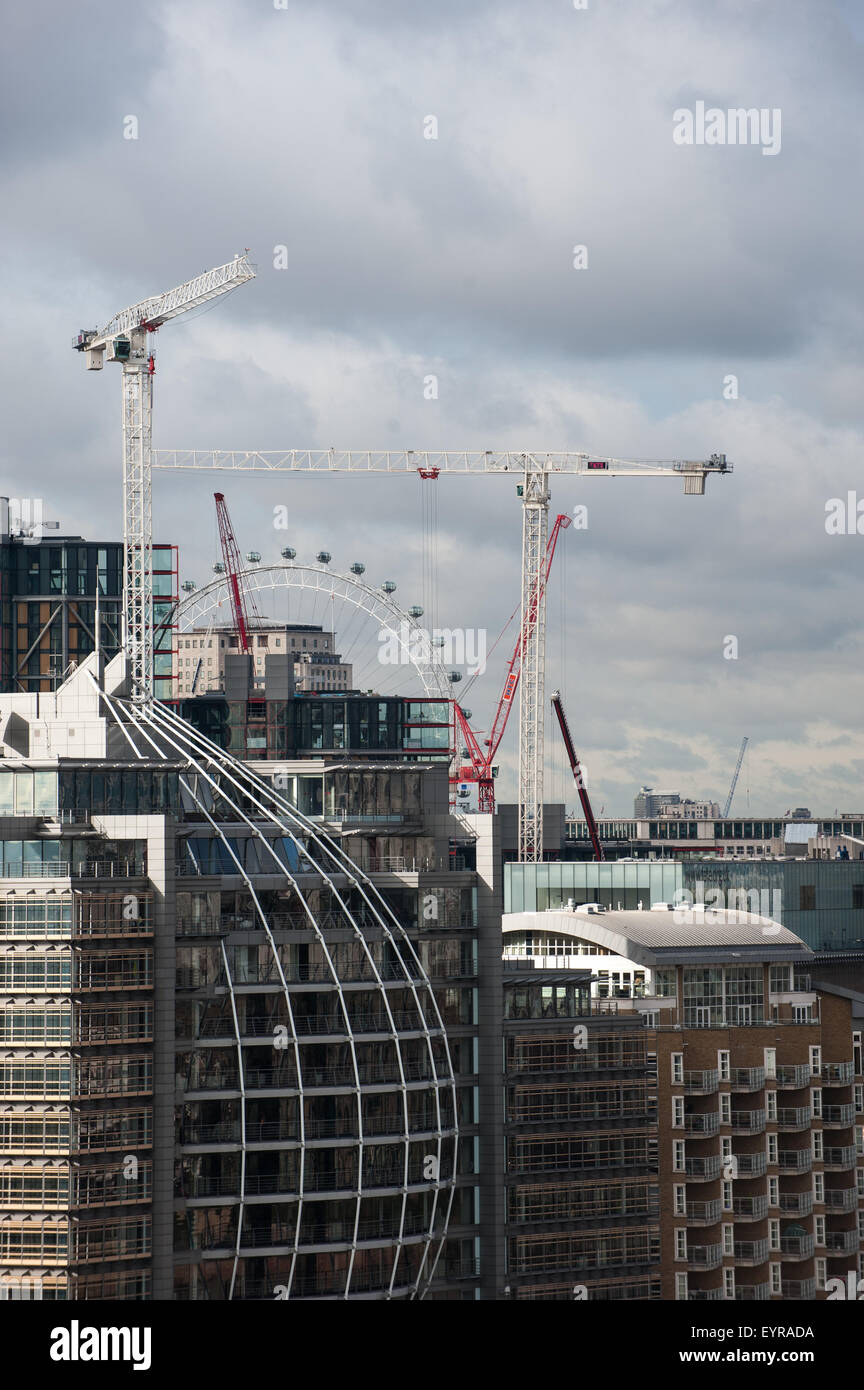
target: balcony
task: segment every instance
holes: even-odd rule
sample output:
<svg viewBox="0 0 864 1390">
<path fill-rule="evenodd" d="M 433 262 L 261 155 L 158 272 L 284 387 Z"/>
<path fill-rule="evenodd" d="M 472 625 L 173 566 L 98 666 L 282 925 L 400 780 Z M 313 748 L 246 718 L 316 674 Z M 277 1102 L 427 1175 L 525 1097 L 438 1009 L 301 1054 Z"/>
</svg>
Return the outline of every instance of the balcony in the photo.
<svg viewBox="0 0 864 1390">
<path fill-rule="evenodd" d="M 718 1090 L 719 1082 L 719 1073 L 717 1069 L 707 1070 L 683 1071 L 683 1084 L 685 1092 L 689 1094 L 712 1094 Z"/>
<path fill-rule="evenodd" d="M 719 1127 L 719 1115 L 715 1112 L 703 1113 L 694 1113 L 685 1115 L 685 1132 L 696 1137 L 705 1137 L 717 1134 Z"/>
<path fill-rule="evenodd" d="M 849 1127 L 854 1123 L 855 1111 L 853 1104 L 844 1104 L 840 1105 L 827 1105 L 823 1106 L 822 1116 L 823 1126 L 844 1128 Z"/>
<path fill-rule="evenodd" d="M 778 1169 L 781 1174 L 792 1174 L 808 1172 L 812 1169 L 813 1157 L 812 1152 L 808 1149 L 798 1149 L 790 1151 L 781 1151 L 778 1155 Z"/>
<path fill-rule="evenodd" d="M 829 1214 L 856 1211 L 859 1203 L 859 1196 L 856 1188 L 845 1188 L 843 1189 L 826 1189 L 824 1196 L 824 1204 Z"/>
<path fill-rule="evenodd" d="M 797 1089 L 809 1086 L 811 1079 L 811 1071 L 808 1064 L 797 1064 L 795 1065 L 778 1065 L 776 1069 L 776 1084 L 778 1088 Z"/>
<path fill-rule="evenodd" d="M 763 1176 L 767 1170 L 767 1155 L 763 1152 L 756 1153 L 741 1153 L 733 1155 L 737 1166 L 737 1177 L 742 1178 L 750 1178 Z"/>
<path fill-rule="evenodd" d="M 722 1169 L 722 1160 L 720 1156 L 711 1156 L 703 1158 L 685 1158 L 685 1175 L 688 1180 L 699 1181 L 709 1181 L 718 1177 Z"/>
<path fill-rule="evenodd" d="M 769 1282 L 761 1282 L 747 1285 L 736 1284 L 735 1295 L 735 1301 L 762 1301 L 769 1300 L 771 1295 Z"/>
<path fill-rule="evenodd" d="M 815 1241 L 813 1234 L 806 1234 L 791 1236 L 781 1236 L 780 1247 L 782 1258 L 786 1260 L 804 1260 L 813 1256 Z"/>
<path fill-rule="evenodd" d="M 814 1201 L 812 1192 L 800 1192 L 796 1193 L 780 1193 L 780 1210 L 784 1215 L 795 1216 L 806 1216 L 812 1212 Z"/>
<path fill-rule="evenodd" d="M 750 1196 L 733 1199 L 733 1214 L 736 1219 L 748 1221 L 759 1220 L 766 1215 L 768 1207 L 767 1196 Z"/>
<path fill-rule="evenodd" d="M 823 1085 L 832 1086 L 850 1085 L 854 1077 L 854 1064 L 851 1060 L 842 1062 L 823 1062 L 821 1073 Z"/>
<path fill-rule="evenodd" d="M 750 1067 L 748 1068 L 735 1068 L 731 1069 L 730 1084 L 733 1091 L 747 1092 L 762 1089 L 765 1083 L 765 1067 Z"/>
<path fill-rule="evenodd" d="M 760 1109 L 749 1111 L 731 1111 L 731 1122 L 732 1132 L 740 1134 L 749 1133 L 759 1133 L 765 1131 L 766 1119 L 766 1109 Z"/>
<path fill-rule="evenodd" d="M 858 1252 L 860 1240 L 857 1230 L 853 1229 L 836 1232 L 832 1231 L 827 1232 L 825 1244 L 829 1255 L 846 1254 L 853 1254 Z"/>
<path fill-rule="evenodd" d="M 812 1118 L 811 1106 L 778 1108 L 777 1115 L 778 1130 L 791 1132 L 800 1131 L 809 1128 Z"/>
<path fill-rule="evenodd" d="M 709 1245 L 688 1247 L 687 1254 L 687 1262 L 689 1267 L 695 1270 L 711 1270 L 719 1267 L 722 1263 L 722 1246 L 718 1243 Z"/>
<path fill-rule="evenodd" d="M 854 1168 L 856 1164 L 856 1150 L 855 1145 L 839 1147 L 825 1148 L 823 1157 L 825 1170 L 843 1171 Z"/>
<path fill-rule="evenodd" d="M 725 1292 L 722 1285 L 714 1288 L 701 1290 L 693 1289 L 689 1290 L 688 1295 L 688 1301 L 722 1301 L 725 1297 Z"/>
<path fill-rule="evenodd" d="M 720 1220 L 722 1211 L 722 1204 L 720 1199 L 686 1203 L 686 1218 L 688 1223 L 699 1224 L 714 1224 Z"/>
<path fill-rule="evenodd" d="M 782 1281 L 782 1296 L 783 1300 L 804 1301 L 814 1301 L 816 1293 L 816 1282 L 815 1277 L 803 1280 Z"/>
<path fill-rule="evenodd" d="M 734 1256 L 736 1265 L 758 1265 L 766 1261 L 769 1257 L 770 1249 L 769 1242 L 766 1238 L 753 1241 L 734 1241 Z"/>
</svg>

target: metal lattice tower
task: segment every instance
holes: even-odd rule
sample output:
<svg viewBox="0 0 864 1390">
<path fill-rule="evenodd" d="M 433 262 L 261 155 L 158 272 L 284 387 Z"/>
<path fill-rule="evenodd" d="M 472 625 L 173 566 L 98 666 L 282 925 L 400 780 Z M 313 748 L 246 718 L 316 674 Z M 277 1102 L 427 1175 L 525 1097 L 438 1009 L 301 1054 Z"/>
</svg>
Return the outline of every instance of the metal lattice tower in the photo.
<svg viewBox="0 0 864 1390">
<path fill-rule="evenodd" d="M 256 274 L 246 254 L 164 293 L 140 302 L 120 312 L 101 330 L 82 330 L 72 346 L 86 354 L 88 370 L 101 370 L 105 358 L 123 365 L 124 598 L 124 640 L 133 699 L 138 702 L 151 702 L 153 691 L 153 632 L 151 434 L 155 357 L 148 351 L 147 336 L 166 322 L 232 290 Z"/>
<path fill-rule="evenodd" d="M 542 859 L 543 841 L 545 673 L 545 633 L 546 621 L 545 578 L 549 501 L 548 475 L 544 472 L 526 470 L 524 488 L 521 591 L 522 599 L 522 670 L 520 686 L 519 753 L 519 862 L 536 862 Z"/>
</svg>

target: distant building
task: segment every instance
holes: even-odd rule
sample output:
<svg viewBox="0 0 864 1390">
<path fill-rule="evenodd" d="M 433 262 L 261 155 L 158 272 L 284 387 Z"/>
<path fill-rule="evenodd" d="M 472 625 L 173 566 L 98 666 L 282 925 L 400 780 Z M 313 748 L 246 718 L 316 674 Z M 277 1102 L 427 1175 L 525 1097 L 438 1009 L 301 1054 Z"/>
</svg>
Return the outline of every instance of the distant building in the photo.
<svg viewBox="0 0 864 1390">
<path fill-rule="evenodd" d="M 335 635 L 319 626 L 304 624 L 285 625 L 274 622 L 266 622 L 249 632 L 255 685 L 263 686 L 267 655 L 286 655 L 293 659 L 295 688 L 299 691 L 349 691 L 353 681 L 353 668 L 335 650 Z M 240 653 L 239 635 L 236 626 L 205 627 L 201 626 L 184 633 L 178 638 L 175 671 L 175 697 L 225 690 L 225 658 Z"/>
<path fill-rule="evenodd" d="M 0 498 L 0 693 L 44 693 L 56 690 L 64 677 L 95 649 L 96 600 L 99 595 L 100 643 L 103 654 L 108 660 L 118 652 L 122 634 L 123 542 L 88 541 L 79 536 L 58 536 L 41 521 L 23 530 L 8 498 Z M 177 547 L 153 545 L 155 648 L 155 694 L 162 699 L 170 697 L 174 630 L 170 625 L 177 594 Z"/>
<path fill-rule="evenodd" d="M 702 820 L 720 816 L 719 804 L 713 801 L 682 798 L 678 792 L 669 792 L 657 791 L 649 787 L 642 787 L 634 800 L 634 814 L 637 818 L 664 817 L 695 820 Z"/>
</svg>

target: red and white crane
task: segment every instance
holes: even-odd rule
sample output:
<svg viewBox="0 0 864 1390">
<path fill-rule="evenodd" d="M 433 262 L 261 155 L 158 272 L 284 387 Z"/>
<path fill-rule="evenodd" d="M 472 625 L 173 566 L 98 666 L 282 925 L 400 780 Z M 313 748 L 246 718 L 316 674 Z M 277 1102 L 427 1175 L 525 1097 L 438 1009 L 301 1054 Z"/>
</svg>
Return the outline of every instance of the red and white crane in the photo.
<svg viewBox="0 0 864 1390">
<path fill-rule="evenodd" d="M 539 591 L 532 594 L 528 609 L 522 615 L 515 647 L 508 666 L 489 735 L 481 746 L 460 705 L 454 701 L 454 709 L 457 732 L 461 734 L 471 765 L 459 768 L 451 781 L 476 782 L 478 789 L 478 811 L 494 813 L 495 805 L 493 764 L 506 728 L 520 680 L 523 652 L 529 647 L 545 592 L 560 532 L 572 525 L 572 518 L 567 514 L 559 514 L 556 518 L 546 549 L 546 562 Z"/>
<path fill-rule="evenodd" d="M 321 472 L 382 473 L 436 479 L 443 473 L 465 476 L 508 474 L 523 478 L 519 490 L 523 502 L 521 612 L 524 641 L 521 649 L 519 771 L 519 862 L 539 862 L 543 855 L 543 759 L 545 704 L 545 581 L 551 475 L 564 474 L 592 478 L 683 478 L 685 495 L 704 495 L 706 476 L 733 471 L 724 454 L 713 454 L 702 460 L 627 460 L 577 452 L 457 451 L 290 449 L 281 451 L 153 450 L 151 456 L 153 468 L 191 471 L 216 470 L 246 473 Z"/>
<path fill-rule="evenodd" d="M 260 617 L 251 598 L 247 600 L 242 577 L 243 572 L 239 551 L 223 493 L 214 493 L 221 546 L 234 624 L 238 632 L 239 648 L 242 653 L 249 654 L 252 649 L 250 630 L 253 625 L 260 626 Z"/>
<path fill-rule="evenodd" d="M 567 755 L 579 797 L 595 857 L 598 862 L 603 862 L 605 858 L 596 821 L 590 802 L 583 772 L 574 747 L 560 694 L 557 690 L 551 697 L 551 703 L 559 724 Z"/>
</svg>

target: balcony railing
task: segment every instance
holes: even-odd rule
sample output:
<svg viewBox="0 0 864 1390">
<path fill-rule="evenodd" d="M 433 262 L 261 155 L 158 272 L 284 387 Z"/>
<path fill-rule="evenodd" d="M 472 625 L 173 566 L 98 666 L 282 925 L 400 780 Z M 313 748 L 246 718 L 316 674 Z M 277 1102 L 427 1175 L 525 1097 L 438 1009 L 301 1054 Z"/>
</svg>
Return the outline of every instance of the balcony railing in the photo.
<svg viewBox="0 0 864 1390">
<path fill-rule="evenodd" d="M 701 1290 L 697 1289 L 690 1289 L 688 1293 L 688 1301 L 722 1301 L 725 1297 L 725 1292 L 722 1286 L 714 1288 Z"/>
<path fill-rule="evenodd" d="M 799 1131 L 809 1128 L 812 1118 L 812 1111 L 810 1106 L 802 1107 L 779 1107 L 777 1113 L 778 1130 L 793 1131 Z"/>
<path fill-rule="evenodd" d="M 781 1151 L 778 1155 L 779 1172 L 789 1174 L 808 1172 L 812 1169 L 813 1158 L 812 1153 L 808 1148 L 789 1151 Z"/>
<path fill-rule="evenodd" d="M 832 1127 L 849 1127 L 854 1123 L 855 1115 L 855 1109 L 853 1104 L 844 1104 L 840 1105 L 823 1105 L 822 1119 L 825 1126 Z"/>
<path fill-rule="evenodd" d="M 685 1131 L 696 1136 L 717 1134 L 719 1127 L 719 1116 L 715 1111 L 704 1114 L 691 1114 L 685 1115 Z"/>
<path fill-rule="evenodd" d="M 783 1064 L 776 1067 L 776 1083 L 778 1088 L 799 1089 L 809 1085 L 811 1080 L 811 1071 L 808 1064 Z"/>
<path fill-rule="evenodd" d="M 705 1224 L 714 1224 L 721 1219 L 722 1205 L 720 1199 L 706 1201 L 686 1202 L 686 1217 L 689 1222 Z"/>
<path fill-rule="evenodd" d="M 699 1269 L 713 1269 L 719 1267 L 722 1262 L 722 1246 L 718 1243 L 702 1246 L 688 1246 L 687 1255 L 687 1262 L 689 1266 Z"/>
<path fill-rule="evenodd" d="M 768 1208 L 767 1197 L 758 1195 L 737 1198 L 733 1198 L 733 1215 L 737 1218 L 743 1220 L 758 1220 L 765 1216 Z"/>
<path fill-rule="evenodd" d="M 859 1203 L 859 1195 L 855 1187 L 842 1189 L 826 1189 L 824 1196 L 824 1202 L 826 1209 L 830 1212 L 847 1212 L 856 1210 Z"/>
<path fill-rule="evenodd" d="M 694 1157 L 685 1159 L 685 1175 L 687 1179 L 702 1181 L 712 1180 L 719 1176 L 722 1168 L 722 1157 L 714 1155 L 702 1158 Z"/>
<path fill-rule="evenodd" d="M 856 1229 L 836 1232 L 832 1231 L 827 1232 L 825 1241 L 827 1252 L 835 1254 L 858 1253 L 860 1238 Z"/>
<path fill-rule="evenodd" d="M 765 1067 L 753 1067 L 731 1069 L 730 1085 L 732 1090 L 741 1091 L 753 1091 L 761 1089 L 765 1083 Z"/>
<path fill-rule="evenodd" d="M 758 1133 L 764 1131 L 766 1122 L 766 1111 L 762 1109 L 749 1111 L 739 1110 L 733 1110 L 731 1114 L 731 1124 L 733 1133 Z"/>
<path fill-rule="evenodd" d="M 781 1236 L 780 1247 L 783 1258 L 806 1259 L 813 1255 L 815 1242 L 813 1234 L 806 1234 L 799 1236 Z"/>
<path fill-rule="evenodd" d="M 812 1192 L 800 1192 L 798 1193 L 781 1193 L 779 1201 L 781 1211 L 786 1215 L 806 1216 L 812 1212 L 814 1201 Z"/>
<path fill-rule="evenodd" d="M 816 1292 L 816 1282 L 815 1278 L 800 1280 L 782 1280 L 782 1299 L 787 1300 L 814 1301 Z"/>
<path fill-rule="evenodd" d="M 856 1167 L 856 1149 L 854 1145 L 850 1146 L 824 1148 L 824 1169 L 845 1170 Z"/>
<path fill-rule="evenodd" d="M 692 1094 L 710 1094 L 718 1090 L 719 1082 L 719 1073 L 717 1069 L 693 1070 L 683 1072 L 683 1084 L 685 1092 Z"/>
<path fill-rule="evenodd" d="M 768 1259 L 770 1250 L 769 1240 L 767 1238 L 753 1241 L 734 1241 L 734 1255 L 736 1264 L 757 1265 L 762 1263 Z"/>
<path fill-rule="evenodd" d="M 842 1062 L 823 1062 L 821 1072 L 823 1085 L 843 1085 L 850 1084 L 854 1078 L 854 1064 L 852 1060 Z"/>
<path fill-rule="evenodd" d="M 770 1285 L 767 1281 L 746 1285 L 736 1284 L 735 1301 L 762 1301 L 769 1300 L 771 1296 Z"/>
<path fill-rule="evenodd" d="M 737 1166 L 737 1176 L 741 1178 L 749 1178 L 763 1176 L 767 1170 L 767 1155 L 763 1152 L 756 1153 L 739 1153 L 734 1155 Z"/>
</svg>

